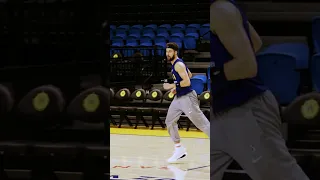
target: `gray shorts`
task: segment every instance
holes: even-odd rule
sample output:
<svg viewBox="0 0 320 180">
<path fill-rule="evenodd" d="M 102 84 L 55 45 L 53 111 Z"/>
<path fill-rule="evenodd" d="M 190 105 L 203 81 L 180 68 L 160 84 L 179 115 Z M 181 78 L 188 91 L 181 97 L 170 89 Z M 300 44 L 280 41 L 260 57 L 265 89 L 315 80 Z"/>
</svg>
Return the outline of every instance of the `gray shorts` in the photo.
<svg viewBox="0 0 320 180">
<path fill-rule="evenodd" d="M 281 131 L 281 119 L 278 104 L 271 91 L 266 91 L 261 95 L 251 100 L 242 106 L 234 108 L 227 112 L 221 115 L 216 115 L 211 114 L 210 120 L 211 128 L 210 157 L 211 155 L 211 179 L 217 180 L 221 180 L 227 167 L 235 160 L 253 180 L 307 180 L 309 179 L 299 166 L 295 160 L 288 151 L 283 137 Z"/>
</svg>

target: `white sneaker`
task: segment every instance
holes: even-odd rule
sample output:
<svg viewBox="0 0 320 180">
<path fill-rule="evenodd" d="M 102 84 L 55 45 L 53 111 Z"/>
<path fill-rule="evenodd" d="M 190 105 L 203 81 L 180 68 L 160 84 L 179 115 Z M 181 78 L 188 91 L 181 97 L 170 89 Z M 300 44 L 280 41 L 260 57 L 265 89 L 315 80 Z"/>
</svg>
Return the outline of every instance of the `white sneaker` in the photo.
<svg viewBox="0 0 320 180">
<path fill-rule="evenodd" d="M 166 167 L 173 173 L 176 180 L 184 180 L 187 173 L 187 171 L 182 170 L 177 167 L 169 165 L 169 166 Z"/>
<path fill-rule="evenodd" d="M 175 148 L 174 154 L 166 161 L 169 163 L 173 163 L 187 156 L 186 148 L 182 147 L 178 147 L 180 148 Z"/>
</svg>

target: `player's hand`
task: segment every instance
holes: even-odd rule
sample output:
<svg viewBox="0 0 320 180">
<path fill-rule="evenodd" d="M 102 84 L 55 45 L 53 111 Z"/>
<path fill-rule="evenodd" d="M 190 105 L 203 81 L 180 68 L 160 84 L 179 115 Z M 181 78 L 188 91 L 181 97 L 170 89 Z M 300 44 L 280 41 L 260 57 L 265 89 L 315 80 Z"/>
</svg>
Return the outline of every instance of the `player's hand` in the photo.
<svg viewBox="0 0 320 180">
<path fill-rule="evenodd" d="M 167 90 L 171 89 L 172 87 L 172 85 L 168 83 L 164 83 L 163 86 L 164 89 Z"/>
<path fill-rule="evenodd" d="M 176 94 L 176 88 L 172 88 L 174 89 L 171 89 L 171 93 Z"/>
</svg>

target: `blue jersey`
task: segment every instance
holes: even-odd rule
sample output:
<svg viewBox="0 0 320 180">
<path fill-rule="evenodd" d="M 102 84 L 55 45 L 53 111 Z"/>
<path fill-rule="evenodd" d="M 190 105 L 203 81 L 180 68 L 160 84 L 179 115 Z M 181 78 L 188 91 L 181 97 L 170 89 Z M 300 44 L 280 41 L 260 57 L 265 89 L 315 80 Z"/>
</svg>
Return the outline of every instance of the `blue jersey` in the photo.
<svg viewBox="0 0 320 180">
<path fill-rule="evenodd" d="M 252 98 L 258 96 L 267 89 L 259 79 L 258 76 L 254 78 L 244 79 L 240 80 L 212 83 L 211 86 L 212 101 L 211 103 L 213 112 L 217 112 L 226 111 L 231 108 L 239 106 L 245 103 Z M 219 68 L 223 68 L 223 64 L 233 59 L 232 55 L 227 50 L 219 39 L 217 35 L 210 31 L 210 42 L 211 64 L 214 64 L 214 66 Z M 247 22 L 247 18 L 244 14 L 235 3 L 233 0 L 228 0 L 238 8 L 241 13 L 243 21 L 243 26 L 246 32 L 248 37 L 251 42 L 251 38 L 249 32 L 249 26 Z M 212 4 L 215 0 L 211 0 Z"/>
<path fill-rule="evenodd" d="M 180 76 L 178 72 L 176 72 L 174 67 L 177 62 L 183 62 L 181 63 L 185 64 L 183 61 L 182 59 L 177 59 L 172 65 L 172 70 L 171 70 L 174 82 L 176 85 L 176 96 L 179 97 L 189 93 L 190 92 L 194 90 L 190 87 L 192 86 L 185 87 L 181 87 L 180 85 L 180 83 L 183 79 Z M 186 67 L 187 73 L 188 71 L 188 69 L 186 65 L 185 65 Z"/>
</svg>

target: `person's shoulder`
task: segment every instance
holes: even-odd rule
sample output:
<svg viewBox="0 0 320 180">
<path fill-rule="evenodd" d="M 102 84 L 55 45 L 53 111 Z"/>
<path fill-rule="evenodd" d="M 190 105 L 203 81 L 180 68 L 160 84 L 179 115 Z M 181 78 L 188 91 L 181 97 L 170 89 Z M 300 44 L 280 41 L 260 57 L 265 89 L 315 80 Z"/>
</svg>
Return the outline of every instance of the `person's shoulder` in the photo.
<svg viewBox="0 0 320 180">
<path fill-rule="evenodd" d="M 228 0 L 216 0 L 218 1 L 215 1 L 211 4 L 210 9 L 211 13 L 221 16 L 229 16 L 236 15 L 238 10 L 236 6 Z"/>
</svg>

